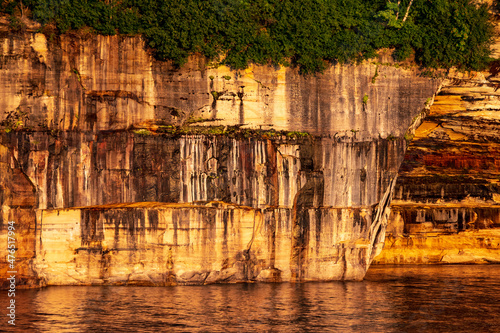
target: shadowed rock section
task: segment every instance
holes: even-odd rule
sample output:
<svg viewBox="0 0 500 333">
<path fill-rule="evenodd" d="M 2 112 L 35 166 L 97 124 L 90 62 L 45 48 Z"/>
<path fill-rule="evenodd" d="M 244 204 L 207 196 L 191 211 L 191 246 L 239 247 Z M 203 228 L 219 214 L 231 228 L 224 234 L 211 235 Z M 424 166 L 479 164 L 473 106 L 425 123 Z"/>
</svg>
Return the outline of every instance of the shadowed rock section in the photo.
<svg viewBox="0 0 500 333">
<path fill-rule="evenodd" d="M 36 254 L 35 245 L 36 222 L 35 209 L 37 206 L 37 198 L 35 188 L 29 179 L 19 167 L 19 163 L 5 146 L 0 145 L 0 226 L 2 243 L 5 248 L 1 250 L 2 256 L 0 270 L 0 276 L 9 278 L 8 271 L 14 271 L 9 266 L 7 249 L 8 239 L 16 245 L 16 254 L 14 259 L 16 275 L 16 283 L 20 288 L 25 287 L 34 287 L 38 286 L 40 281 L 37 271 L 33 269 L 32 261 Z M 8 221 L 15 221 L 14 228 L 15 226 L 14 234 L 9 235 L 8 230 Z M 5 278 L 0 285 L 1 286 L 7 286 Z"/>
<path fill-rule="evenodd" d="M 188 202 L 218 200 L 262 209 L 268 206 L 293 207 L 297 192 L 302 188 L 302 194 L 298 203 L 302 207 L 337 206 L 369 206 L 377 203 L 385 192 L 389 183 L 395 176 L 405 148 L 405 141 L 401 139 L 381 139 L 368 142 L 340 142 L 336 139 L 311 137 L 295 139 L 283 136 L 272 139 L 246 138 L 233 138 L 222 135 L 186 135 L 179 137 L 160 134 L 141 135 L 130 132 L 103 132 L 96 135 L 68 132 L 55 137 L 45 132 L 26 133 L 18 132 L 3 136 L 9 146 L 14 147 L 21 169 L 32 181 L 37 190 L 40 208 L 64 208 L 124 202 L 156 201 L 161 202 Z"/>
</svg>

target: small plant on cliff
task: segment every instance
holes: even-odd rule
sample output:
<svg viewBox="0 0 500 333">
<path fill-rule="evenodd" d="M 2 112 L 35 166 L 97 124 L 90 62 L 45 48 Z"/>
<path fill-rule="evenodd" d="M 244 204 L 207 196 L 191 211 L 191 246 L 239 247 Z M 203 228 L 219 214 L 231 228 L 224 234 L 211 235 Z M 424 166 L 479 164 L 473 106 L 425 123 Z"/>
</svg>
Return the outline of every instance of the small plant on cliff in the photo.
<svg viewBox="0 0 500 333">
<path fill-rule="evenodd" d="M 218 127 L 210 127 L 207 131 L 208 134 L 211 135 L 221 135 L 225 133 L 224 127 L 220 126 L 216 126 Z"/>
<path fill-rule="evenodd" d="M 72 72 L 75 74 L 78 81 L 83 90 L 86 90 L 85 86 L 84 86 L 82 78 L 80 73 L 78 69 L 74 68 L 72 68 Z"/>
<path fill-rule="evenodd" d="M 211 91 L 211 95 L 212 95 L 215 101 L 217 101 L 219 98 L 223 93 L 224 92 Z"/>
<path fill-rule="evenodd" d="M 376 82 L 377 77 L 379 76 L 378 71 L 379 66 L 377 65 L 376 67 L 374 76 L 372 78 L 372 84 L 375 84 Z"/>
<path fill-rule="evenodd" d="M 407 144 L 407 147 L 413 139 L 414 137 L 414 135 L 407 132 L 406 134 L 405 132 L 404 138 Z"/>
<path fill-rule="evenodd" d="M 152 132 L 148 131 L 150 130 L 144 129 L 137 129 L 139 130 L 135 130 L 132 132 L 138 135 L 145 136 L 153 135 L 152 134 Z"/>
<path fill-rule="evenodd" d="M 13 16 L 12 16 L 10 17 L 9 18 L 9 28 L 11 31 L 18 32 L 25 31 L 26 29 L 26 25 L 22 20 L 17 17 Z"/>
<path fill-rule="evenodd" d="M 310 136 L 310 134 L 306 132 L 295 131 L 291 131 L 286 133 L 286 136 L 290 138 L 297 139 L 306 137 Z"/>
<path fill-rule="evenodd" d="M 364 105 L 366 105 L 368 101 L 368 97 L 369 98 L 367 94 L 366 93 L 363 97 L 363 100 L 362 101 Z"/>
<path fill-rule="evenodd" d="M 0 121 L 0 126 L 4 127 L 4 131 L 7 133 L 17 130 L 21 128 L 26 125 L 27 121 L 29 120 L 29 116 L 27 112 L 25 111 L 20 110 L 20 108 L 16 108 L 15 110 L 6 112 L 5 111 L 6 117 L 1 123 Z"/>
<path fill-rule="evenodd" d="M 386 139 L 389 141 L 393 141 L 397 140 L 397 139 L 396 135 L 395 137 L 392 133 L 388 135 Z"/>
<path fill-rule="evenodd" d="M 196 117 L 190 116 L 186 121 L 187 124 L 190 124 L 202 122 L 206 122 L 208 120 L 202 117 Z"/>
</svg>

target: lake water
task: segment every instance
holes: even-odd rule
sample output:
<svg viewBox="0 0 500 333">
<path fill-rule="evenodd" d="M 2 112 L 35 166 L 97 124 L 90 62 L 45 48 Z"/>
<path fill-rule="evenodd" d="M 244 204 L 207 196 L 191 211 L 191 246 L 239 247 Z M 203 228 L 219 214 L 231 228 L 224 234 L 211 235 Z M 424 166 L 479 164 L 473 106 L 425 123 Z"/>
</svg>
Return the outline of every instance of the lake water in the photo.
<svg viewBox="0 0 500 333">
<path fill-rule="evenodd" d="M 373 266 L 363 282 L 352 282 L 212 285 L 207 286 L 151 287 L 123 287 L 107 286 L 77 287 L 50 287 L 39 290 L 18 290 L 16 294 L 16 328 L 7 324 L 6 309 L 7 291 L 0 291 L 0 301 L 3 317 L 0 327 L 2 331 L 36 332 L 387 332 L 500 332 L 500 265 L 482 266 L 423 266 L 401 267 Z"/>
</svg>

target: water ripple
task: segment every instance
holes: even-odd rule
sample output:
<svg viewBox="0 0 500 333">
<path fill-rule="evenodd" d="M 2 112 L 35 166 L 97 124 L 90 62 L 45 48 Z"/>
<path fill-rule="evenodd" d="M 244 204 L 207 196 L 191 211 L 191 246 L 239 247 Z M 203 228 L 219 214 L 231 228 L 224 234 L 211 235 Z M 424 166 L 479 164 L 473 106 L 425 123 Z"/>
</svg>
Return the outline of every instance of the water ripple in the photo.
<svg viewBox="0 0 500 333">
<path fill-rule="evenodd" d="M 129 287 L 107 286 L 75 287 L 50 287 L 40 290 L 18 290 L 16 297 L 16 327 L 10 331 L 28 332 L 280 332 L 500 332 L 498 327 L 500 308 L 500 266 L 438 266 L 400 267 L 375 266 L 371 268 L 364 282 L 342 282 L 291 284 L 247 284 L 165 287 Z M 0 303 L 4 309 L 8 300 L 4 291 L 0 296 Z"/>
</svg>

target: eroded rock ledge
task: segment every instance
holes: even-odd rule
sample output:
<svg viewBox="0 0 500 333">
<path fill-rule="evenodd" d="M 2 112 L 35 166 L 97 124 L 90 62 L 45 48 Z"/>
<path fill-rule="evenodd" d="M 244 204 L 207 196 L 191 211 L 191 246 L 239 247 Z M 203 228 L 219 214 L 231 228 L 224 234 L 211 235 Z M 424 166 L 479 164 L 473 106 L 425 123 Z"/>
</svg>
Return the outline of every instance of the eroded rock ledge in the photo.
<svg viewBox="0 0 500 333">
<path fill-rule="evenodd" d="M 263 210 L 217 202 L 197 205 L 154 203 L 140 203 L 97 206 L 73 209 L 45 210 L 38 212 L 37 235 L 45 240 L 37 250 L 39 254 L 32 264 L 40 279 L 49 285 L 66 284 L 141 284 L 148 285 L 203 284 L 223 282 L 337 280 L 344 279 L 355 280 L 362 279 L 372 257 L 372 241 L 379 243 L 375 238 L 377 208 L 268 208 Z"/>
</svg>

